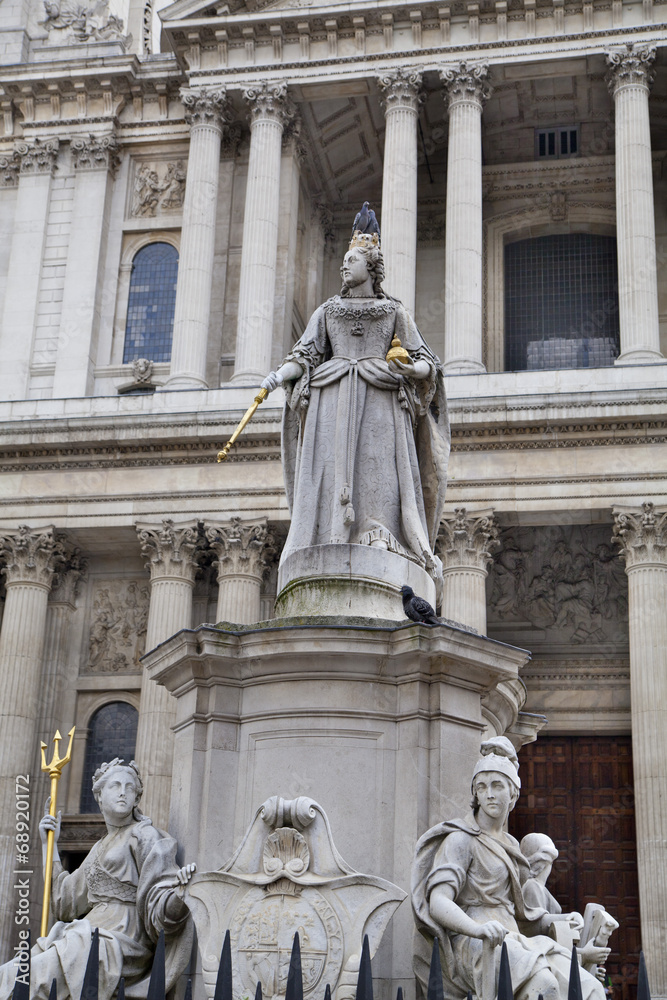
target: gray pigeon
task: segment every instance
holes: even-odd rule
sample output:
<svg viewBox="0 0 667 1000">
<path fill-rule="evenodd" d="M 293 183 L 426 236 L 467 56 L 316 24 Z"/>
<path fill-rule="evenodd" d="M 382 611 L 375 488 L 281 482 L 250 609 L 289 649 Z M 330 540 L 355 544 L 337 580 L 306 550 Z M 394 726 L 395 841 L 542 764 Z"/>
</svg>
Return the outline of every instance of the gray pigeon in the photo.
<svg viewBox="0 0 667 1000">
<path fill-rule="evenodd" d="M 357 214 L 354 221 L 352 229 L 352 236 L 356 232 L 367 234 L 375 234 L 380 235 L 380 229 L 375 212 L 369 206 L 369 202 L 365 201 L 361 209 Z"/>
<path fill-rule="evenodd" d="M 411 587 L 404 585 L 401 588 L 401 592 L 404 611 L 407 617 L 413 621 L 433 625 L 437 625 L 441 623 L 436 616 L 433 607 L 424 599 L 415 595 Z"/>
</svg>

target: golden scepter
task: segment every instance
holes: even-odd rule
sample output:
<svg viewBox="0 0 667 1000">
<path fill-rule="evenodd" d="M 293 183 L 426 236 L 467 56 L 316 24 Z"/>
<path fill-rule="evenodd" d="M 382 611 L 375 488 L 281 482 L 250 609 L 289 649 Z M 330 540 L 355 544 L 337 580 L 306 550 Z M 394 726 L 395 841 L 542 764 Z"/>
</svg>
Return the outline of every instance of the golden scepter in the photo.
<svg viewBox="0 0 667 1000">
<path fill-rule="evenodd" d="M 69 763 L 71 759 L 75 726 L 68 733 L 69 741 L 67 752 L 64 757 L 59 758 L 59 745 L 62 738 L 58 729 L 56 732 L 53 741 L 55 745 L 52 761 L 47 765 L 45 754 L 47 743 L 41 742 L 41 770 L 49 774 L 51 785 L 49 815 L 55 817 L 57 813 L 57 788 L 64 766 Z M 45 883 L 44 888 L 40 936 L 45 937 L 48 933 L 48 929 L 55 834 L 55 830 L 48 830 L 47 835 L 47 843 L 46 862 L 44 876 Z"/>
<path fill-rule="evenodd" d="M 224 447 L 217 455 L 218 464 L 226 459 L 231 448 L 243 430 L 254 414 L 258 407 L 269 394 L 269 390 L 261 387 L 254 399 L 253 403 L 246 412 Z"/>
</svg>

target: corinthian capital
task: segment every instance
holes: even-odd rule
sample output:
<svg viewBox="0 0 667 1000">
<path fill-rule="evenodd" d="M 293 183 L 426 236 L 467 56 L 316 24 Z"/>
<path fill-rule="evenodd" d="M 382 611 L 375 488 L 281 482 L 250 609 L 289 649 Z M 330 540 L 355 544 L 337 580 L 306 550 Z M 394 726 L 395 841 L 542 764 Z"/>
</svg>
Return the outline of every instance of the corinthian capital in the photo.
<svg viewBox="0 0 667 1000">
<path fill-rule="evenodd" d="M 98 136 L 91 134 L 86 137 L 76 137 L 71 142 L 71 148 L 75 170 L 105 170 L 116 171 L 120 158 L 120 146 L 114 135 Z"/>
<path fill-rule="evenodd" d="M 273 537 L 269 532 L 266 518 L 250 521 L 242 521 L 240 517 L 232 517 L 228 523 L 220 525 L 208 524 L 204 532 L 217 557 L 218 581 L 227 576 L 247 576 L 261 579 L 276 551 Z"/>
<path fill-rule="evenodd" d="M 416 112 L 420 103 L 422 79 L 422 73 L 415 69 L 400 69 L 378 77 L 378 85 L 382 93 L 385 107 L 385 114 L 395 109 L 406 109 Z"/>
<path fill-rule="evenodd" d="M 653 69 L 656 53 L 656 47 L 648 44 L 629 43 L 621 47 L 612 49 L 607 53 L 606 58 L 608 67 L 607 82 L 610 92 L 614 97 L 621 88 L 631 86 L 639 86 L 649 90 L 655 75 Z"/>
<path fill-rule="evenodd" d="M 139 523 L 135 525 L 143 557 L 151 575 L 151 581 L 162 579 L 171 578 L 194 583 L 195 575 L 198 566 L 197 555 L 201 545 L 201 538 L 198 521 L 194 520 L 175 525 L 171 519 L 164 519 L 159 525 Z"/>
<path fill-rule="evenodd" d="M 653 503 L 647 502 L 634 509 L 622 508 L 614 508 L 613 542 L 621 548 L 621 556 L 625 559 L 626 571 L 649 564 L 667 565 L 667 510 L 656 510 Z"/>
<path fill-rule="evenodd" d="M 58 155 L 59 141 L 55 139 L 44 140 L 36 139 L 32 142 L 21 142 L 16 145 L 15 150 L 20 160 L 20 169 L 22 173 L 52 173 L 55 169 Z"/>
<path fill-rule="evenodd" d="M 499 532 L 494 520 L 492 511 L 479 511 L 468 513 L 466 508 L 455 508 L 453 515 L 446 515 L 441 523 L 435 550 L 442 560 L 444 570 L 452 568 L 470 568 L 485 571 L 492 560 L 492 554 L 499 546 L 498 538 Z"/>
<path fill-rule="evenodd" d="M 264 82 L 259 85 L 243 89 L 244 100 L 248 103 L 252 125 L 261 120 L 278 122 L 284 129 L 296 114 L 296 109 L 288 94 L 286 84 L 282 83 L 277 84 Z"/>
<path fill-rule="evenodd" d="M 214 90 L 182 88 L 181 93 L 181 98 L 184 108 L 184 117 L 190 127 L 207 126 L 222 129 L 234 116 L 228 101 L 226 88 L 222 87 Z"/>
<path fill-rule="evenodd" d="M 65 549 L 63 543 L 55 537 L 54 527 L 50 527 L 34 530 L 26 525 L 20 525 L 17 531 L 6 532 L 0 535 L 0 558 L 5 562 L 2 571 L 5 577 L 7 586 L 18 584 L 33 584 L 50 589 L 56 569 L 63 564 L 65 557 Z"/>
<path fill-rule="evenodd" d="M 489 67 L 487 63 L 473 63 L 462 61 L 456 66 L 445 69 L 440 72 L 440 77 L 444 87 L 446 100 L 450 109 L 454 103 L 468 102 L 476 104 L 481 108 L 483 104 L 490 96 L 492 88 L 488 80 Z"/>
</svg>

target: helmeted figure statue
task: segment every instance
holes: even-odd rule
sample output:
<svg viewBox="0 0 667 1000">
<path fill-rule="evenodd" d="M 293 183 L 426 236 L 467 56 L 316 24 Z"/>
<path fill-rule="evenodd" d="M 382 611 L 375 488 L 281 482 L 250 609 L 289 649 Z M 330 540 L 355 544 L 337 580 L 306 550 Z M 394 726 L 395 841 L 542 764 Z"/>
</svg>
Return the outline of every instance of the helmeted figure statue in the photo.
<svg viewBox="0 0 667 1000">
<path fill-rule="evenodd" d="M 566 1000 L 572 952 L 549 936 L 554 921 L 562 920 L 579 929 L 584 922 L 579 914 L 558 914 L 542 905 L 534 892 L 525 893 L 523 888 L 533 882 L 530 866 L 515 838 L 506 832 L 507 817 L 519 797 L 520 787 L 517 755 L 509 739 L 499 737 L 482 744 L 482 755 L 474 769 L 472 781 L 472 814 L 466 820 L 456 819 L 438 824 L 422 836 L 417 845 L 412 877 L 412 901 L 417 929 L 415 937 L 415 971 L 425 996 L 432 941 L 436 937 L 440 944 L 446 998 L 464 998 L 469 991 L 483 999 L 495 994 L 502 942 L 506 942 L 515 998 L 523 1000 L 542 994 L 545 1000 Z M 604 1000 L 604 988 L 597 978 L 582 968 L 580 972 L 583 1000 Z M 599 948 L 592 957 L 604 959 L 608 950 Z"/>
<path fill-rule="evenodd" d="M 121 976 L 125 976 L 126 998 L 145 998 L 156 944 L 161 929 L 165 930 L 167 990 L 171 988 L 188 963 L 192 945 L 192 930 L 181 892 L 197 866 L 176 866 L 176 840 L 157 828 L 138 810 L 143 788 L 137 765 L 116 759 L 97 768 L 93 780 L 93 790 L 108 829 L 106 835 L 95 844 L 79 868 L 70 874 L 63 870 L 57 850 L 60 819 L 46 814 L 40 822 L 40 834 L 45 845 L 48 830 L 54 830 L 56 838 L 51 903 L 56 920 L 47 937 L 38 939 L 31 952 L 31 998 L 47 1000 L 54 978 L 59 1000 L 80 998 L 93 929 L 99 927 L 99 1000 L 112 1000 Z M 8 1000 L 14 988 L 17 964 L 12 961 L 0 967 L 0 999 Z"/>
<path fill-rule="evenodd" d="M 282 556 L 283 561 L 296 550 L 335 543 L 379 546 L 417 563 L 436 579 L 441 571 L 433 550 L 444 501 L 449 438 L 442 367 L 403 305 L 383 292 L 384 265 L 377 235 L 355 232 L 341 270 L 343 289 L 314 312 L 305 331 L 277 372 L 272 372 L 261 384 L 270 391 L 283 382 L 287 397 L 283 428 L 283 464 L 292 524 Z M 407 352 L 403 362 L 385 359 L 396 336 Z"/>
</svg>

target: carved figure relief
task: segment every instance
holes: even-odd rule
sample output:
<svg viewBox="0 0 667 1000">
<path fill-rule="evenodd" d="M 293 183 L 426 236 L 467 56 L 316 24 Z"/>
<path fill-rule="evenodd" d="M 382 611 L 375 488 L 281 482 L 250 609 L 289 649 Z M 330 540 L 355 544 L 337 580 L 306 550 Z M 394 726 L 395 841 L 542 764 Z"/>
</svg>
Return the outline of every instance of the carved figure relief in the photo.
<svg viewBox="0 0 667 1000">
<path fill-rule="evenodd" d="M 616 558 L 610 540 L 610 530 L 605 526 L 572 525 L 563 527 L 511 528 L 501 534 L 502 548 L 495 556 L 489 571 L 487 598 L 489 623 L 506 638 L 509 631 L 516 633 L 531 628 L 541 631 L 545 641 L 578 644 L 626 641 L 627 633 L 627 581 L 621 560 Z"/>
<path fill-rule="evenodd" d="M 154 217 L 165 212 L 179 211 L 183 205 L 185 191 L 186 169 L 182 160 L 163 163 L 142 163 L 135 172 L 132 201 L 130 212 L 132 217 Z"/>
<path fill-rule="evenodd" d="M 98 585 L 93 599 L 87 663 L 85 673 L 117 673 L 134 672 L 140 670 L 139 661 L 144 652 L 149 602 L 149 587 L 138 581 L 125 582 L 111 580 Z"/>
<path fill-rule="evenodd" d="M 117 40 L 126 45 L 131 41 L 130 37 L 123 34 L 124 20 L 109 13 L 108 3 L 102 0 L 89 7 L 77 0 L 44 0 L 46 18 L 41 22 L 49 33 L 49 43 L 56 44 L 81 43 L 91 41 L 110 41 Z"/>
</svg>

